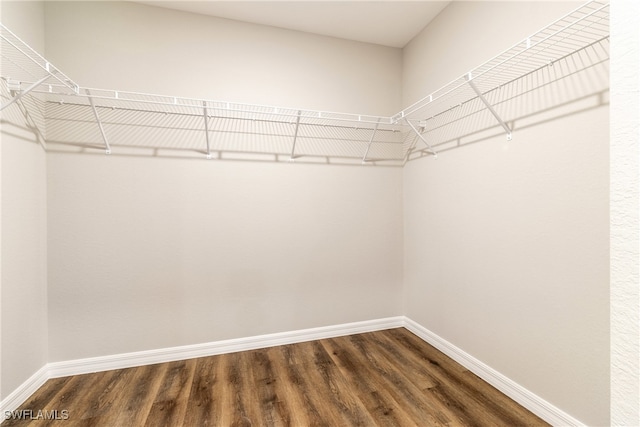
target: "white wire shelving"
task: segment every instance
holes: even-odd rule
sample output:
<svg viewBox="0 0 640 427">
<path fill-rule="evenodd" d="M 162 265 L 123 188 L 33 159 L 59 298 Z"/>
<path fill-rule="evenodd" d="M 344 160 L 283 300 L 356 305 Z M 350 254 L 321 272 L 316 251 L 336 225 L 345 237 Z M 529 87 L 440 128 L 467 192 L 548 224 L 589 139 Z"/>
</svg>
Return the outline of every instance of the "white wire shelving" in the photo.
<svg viewBox="0 0 640 427">
<path fill-rule="evenodd" d="M 273 160 L 294 160 L 302 158 L 335 158 L 358 159 L 361 163 L 400 160 L 402 156 L 402 144 L 407 132 L 402 125 L 392 123 L 389 117 L 382 117 L 245 104 L 115 91 L 81 88 L 82 96 L 59 94 L 46 94 L 47 135 L 49 140 L 77 144 L 90 140 L 94 146 L 103 143 L 103 148 L 110 150 L 110 140 L 129 147 L 191 150 L 202 153 L 208 158 L 220 158 L 224 155 L 242 154 L 271 156 Z"/>
<path fill-rule="evenodd" d="M 2 54 L 1 68 L 2 72 L 1 77 L 6 88 L 13 93 L 9 101 L 1 103 L 0 112 L 36 89 L 42 90 L 42 88 L 52 84 L 76 94 L 79 92 L 79 86 L 4 26 L 0 23 L 0 50 Z"/>
<path fill-rule="evenodd" d="M 407 160 L 413 154 L 419 139 L 424 143 L 425 149 L 416 152 L 435 154 L 437 146 L 457 141 L 462 137 L 499 125 L 506 135 L 507 140 L 511 140 L 513 128 L 511 122 L 519 118 L 560 105 L 593 93 L 599 93 L 608 89 L 609 29 L 609 3 L 604 1 L 591 1 L 554 22 L 505 51 L 416 102 L 392 117 L 395 123 L 403 121 L 418 130 L 422 137 L 415 140 L 406 149 Z"/>
<path fill-rule="evenodd" d="M 208 159 L 232 159 L 253 158 L 270 161 L 295 161 L 402 166 L 408 161 L 425 156 L 437 156 L 438 152 L 459 145 L 463 138 L 490 130 L 501 129 L 510 141 L 517 120 L 608 90 L 609 28 L 609 2 L 594 0 L 580 7 L 481 65 L 390 117 L 320 111 L 177 97 L 80 87 L 0 24 L 2 63 L 2 110 L 16 103 L 27 119 L 41 118 L 47 142 L 76 149 L 127 152 L 138 149 L 155 155 L 159 152 L 195 154 Z"/>
</svg>

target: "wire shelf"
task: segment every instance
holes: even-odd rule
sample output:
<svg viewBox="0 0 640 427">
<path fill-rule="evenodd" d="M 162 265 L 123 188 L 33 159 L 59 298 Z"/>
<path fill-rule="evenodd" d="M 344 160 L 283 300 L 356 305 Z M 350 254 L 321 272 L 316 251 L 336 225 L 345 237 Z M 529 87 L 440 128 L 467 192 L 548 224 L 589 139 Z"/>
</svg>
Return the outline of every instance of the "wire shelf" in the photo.
<svg viewBox="0 0 640 427">
<path fill-rule="evenodd" d="M 401 125 L 391 123 L 390 117 L 377 117 L 343 113 L 327 112 L 194 99 L 168 97 L 156 95 L 81 88 L 80 95 L 65 93 L 44 93 L 48 139 L 53 142 L 95 147 L 105 143 L 105 135 L 114 146 L 169 148 L 192 150 L 214 157 L 212 153 L 227 152 L 286 155 L 291 159 L 303 157 L 343 157 L 367 162 L 376 161 L 402 161 L 402 139 L 407 130 Z M 96 126 L 96 116 L 102 127 Z M 371 155 L 365 158 L 368 149 Z"/>
<path fill-rule="evenodd" d="M 19 38 L 6 27 L 0 23 L 0 43 L 2 78 L 7 86 L 12 90 L 20 92 L 28 92 L 35 89 L 41 90 L 49 90 L 49 84 L 53 84 L 75 93 L 79 91 L 79 86 Z"/>
<path fill-rule="evenodd" d="M 271 160 L 319 159 L 324 162 L 335 160 L 368 164 L 385 164 L 401 166 L 410 160 L 437 153 L 464 137 L 487 130 L 503 128 L 510 140 L 515 121 L 608 89 L 609 29 L 609 6 L 607 2 L 596 0 L 584 5 L 391 117 L 320 111 L 177 97 L 80 87 L 0 24 L 0 36 L 2 40 L 2 96 L 3 108 L 18 100 L 21 108 L 38 110 L 33 116 L 42 118 L 39 127 L 46 130 L 47 143 L 92 149 L 138 149 L 184 151 L 212 158 L 228 158 L 230 154 L 266 155 Z"/>
<path fill-rule="evenodd" d="M 432 152 L 437 146 L 498 125 L 502 126 L 510 140 L 512 127 L 508 122 L 582 97 L 589 93 L 597 93 L 608 89 L 609 32 L 609 3 L 597 0 L 588 3 L 568 14 L 481 65 L 459 77 L 393 116 L 394 122 L 411 122 L 417 127 Z M 408 148 L 408 158 L 417 144 Z"/>
</svg>

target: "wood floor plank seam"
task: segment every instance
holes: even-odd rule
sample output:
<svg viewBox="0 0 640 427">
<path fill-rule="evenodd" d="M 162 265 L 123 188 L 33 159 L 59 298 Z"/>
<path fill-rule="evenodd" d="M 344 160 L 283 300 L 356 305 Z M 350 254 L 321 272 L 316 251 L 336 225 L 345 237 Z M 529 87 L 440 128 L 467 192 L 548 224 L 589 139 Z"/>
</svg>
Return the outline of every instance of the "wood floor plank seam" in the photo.
<svg viewBox="0 0 640 427">
<path fill-rule="evenodd" d="M 467 426 L 549 426 L 545 422 L 406 329 L 398 328 L 192 359 L 47 380 L 15 413 L 29 419 L 6 419 L 0 427 L 31 426 L 164 427 L 291 426 L 295 427 L 318 426 L 446 426 L 450 427 Z M 40 410 L 67 414 L 69 419 L 32 419 Z"/>
</svg>

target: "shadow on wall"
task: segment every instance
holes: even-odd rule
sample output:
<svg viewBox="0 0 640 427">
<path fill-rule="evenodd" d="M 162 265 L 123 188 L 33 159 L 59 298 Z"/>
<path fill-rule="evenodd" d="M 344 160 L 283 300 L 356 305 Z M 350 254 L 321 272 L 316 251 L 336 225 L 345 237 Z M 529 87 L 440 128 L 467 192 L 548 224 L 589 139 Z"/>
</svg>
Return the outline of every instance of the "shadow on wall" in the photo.
<svg viewBox="0 0 640 427">
<path fill-rule="evenodd" d="M 505 83 L 473 78 L 479 88 L 478 92 L 471 91 L 474 85 L 461 84 L 454 92 L 414 110 L 405 118 L 367 117 L 350 114 L 328 113 L 162 97 L 156 95 L 128 94 L 108 91 L 74 94 L 32 92 L 3 111 L 3 122 L 25 123 L 43 145 L 45 140 L 48 151 L 81 154 L 103 154 L 105 150 L 115 155 L 167 158 L 302 163 L 348 165 L 402 166 L 407 162 L 483 141 L 509 131 L 514 132 L 608 104 L 609 76 L 609 42 L 606 38 L 527 73 Z M 2 104 L 12 98 L 5 81 L 1 86 Z"/>
<path fill-rule="evenodd" d="M 511 129 L 515 136 L 512 138 L 517 139 L 517 131 L 541 125 L 570 116 L 609 105 L 609 89 L 598 92 L 524 116 L 512 119 L 507 124 Z M 478 130 L 478 131 L 457 137 L 432 145 L 433 149 L 440 154 L 453 150 L 492 139 L 498 137 L 505 137 L 505 132 L 499 125 L 494 125 Z M 427 147 L 420 149 L 413 149 L 409 156 L 409 161 L 415 160 L 426 157 L 433 157 L 431 150 Z"/>
<path fill-rule="evenodd" d="M 24 99 L 16 102 L 15 105 L 2 111 L 2 115 L 0 119 L 0 126 L 2 134 L 24 142 L 39 144 L 46 150 L 45 136 L 41 130 L 44 126 L 44 117 L 42 114 L 32 113 L 27 106 L 31 100 Z M 2 85 L 2 93 L 3 103 L 8 93 Z"/>
<path fill-rule="evenodd" d="M 516 139 L 517 131 L 604 106 L 609 104 L 609 41 L 606 39 L 514 80 L 483 93 L 485 98 Z M 406 151 L 408 161 L 434 155 L 433 151 L 441 153 L 490 139 L 502 135 L 506 138 L 508 134 L 478 96 L 460 103 L 440 107 L 442 113 L 423 119 L 420 131 L 430 147 L 414 137 Z"/>
<path fill-rule="evenodd" d="M 133 102 L 119 98 L 93 98 L 95 110 L 86 97 L 75 95 L 46 94 L 36 92 L 25 96 L 4 111 L 14 115 L 18 109 L 26 115 L 38 113 L 45 121 L 35 128 L 45 133 L 48 151 L 82 154 L 103 154 L 108 148 L 112 155 L 198 159 L 275 162 L 289 162 L 348 165 L 401 166 L 403 158 L 402 148 L 406 132 L 401 125 L 377 122 L 383 119 L 344 114 L 346 118 L 336 117 L 334 113 L 320 113 L 322 117 L 312 116 L 313 112 L 305 112 L 298 118 L 296 110 L 273 112 L 269 111 L 257 112 L 242 111 L 243 106 L 215 108 L 210 107 L 216 102 L 208 101 L 208 115 L 202 114 L 203 106 L 184 105 L 176 106 L 160 102 L 137 100 Z M 2 85 L 2 103 L 9 101 L 11 96 L 5 85 Z M 96 122 L 96 112 L 101 122 Z"/>
</svg>

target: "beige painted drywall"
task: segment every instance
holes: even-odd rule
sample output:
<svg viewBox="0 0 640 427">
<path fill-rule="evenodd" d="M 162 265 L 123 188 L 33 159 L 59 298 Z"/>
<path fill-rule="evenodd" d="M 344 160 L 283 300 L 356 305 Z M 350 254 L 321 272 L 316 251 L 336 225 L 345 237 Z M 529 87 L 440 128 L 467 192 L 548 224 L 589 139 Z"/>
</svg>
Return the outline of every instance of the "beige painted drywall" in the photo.
<svg viewBox="0 0 640 427">
<path fill-rule="evenodd" d="M 46 4 L 47 54 L 49 60 L 71 74 L 80 86 L 249 103 L 366 114 L 390 115 L 401 109 L 400 96 L 402 53 L 399 49 L 326 37 L 126 2 L 56 2 Z"/>
<path fill-rule="evenodd" d="M 63 360 L 205 342 L 377 318 L 400 314 L 401 274 L 401 171 L 397 169 L 362 169 L 349 167 L 242 163 L 171 159 L 156 159 L 50 154 L 48 162 L 49 194 L 50 307 L 51 361 Z"/>
<path fill-rule="evenodd" d="M 609 424 L 609 151 L 608 112 L 606 96 L 590 98 L 562 109 L 547 112 L 543 120 L 531 118 L 516 123 L 511 143 L 501 135 L 441 153 L 437 160 L 430 158 L 409 162 L 404 169 L 405 314 L 409 317 L 589 426 Z M 405 103 L 413 100 L 416 87 L 428 93 L 504 48 L 514 44 L 576 4 L 455 2 L 442 12 L 430 26 L 405 49 Z"/>
<path fill-rule="evenodd" d="M 52 153 L 48 154 L 49 236 L 49 298 L 50 362 L 188 344 L 401 315 L 402 257 L 402 171 L 397 168 L 356 167 L 196 160 L 92 154 Z M 47 54 L 50 60 L 81 84 L 182 95 L 356 111 L 374 111 L 378 113 L 398 109 L 400 94 L 400 51 L 387 48 L 204 17 L 128 3 L 51 3 L 46 4 Z"/>
<path fill-rule="evenodd" d="M 46 159 L 44 150 L 37 142 L 33 132 L 28 129 L 18 107 L 13 105 L 2 112 L 1 142 L 2 162 L 1 168 L 2 232 L 1 284 L 2 352 L 0 401 L 47 363 L 47 344 L 46 219 L 47 212 L 46 199 Z M 3 2 L 0 7 L 2 23 L 19 32 L 26 42 L 40 50 L 44 49 L 44 6 L 42 2 Z"/>
</svg>

